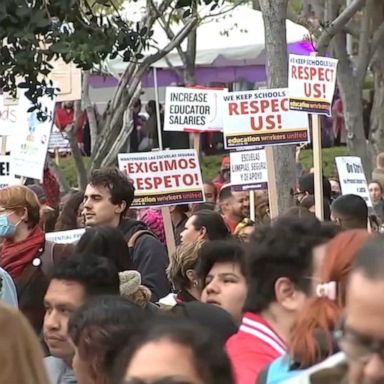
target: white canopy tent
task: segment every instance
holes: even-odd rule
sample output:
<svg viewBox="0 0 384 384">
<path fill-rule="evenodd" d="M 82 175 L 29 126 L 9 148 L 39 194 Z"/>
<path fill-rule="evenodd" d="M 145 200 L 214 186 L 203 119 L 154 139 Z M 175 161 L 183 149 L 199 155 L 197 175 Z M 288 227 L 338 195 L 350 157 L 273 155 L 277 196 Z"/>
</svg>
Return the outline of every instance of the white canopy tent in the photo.
<svg viewBox="0 0 384 384">
<path fill-rule="evenodd" d="M 264 24 L 261 12 L 244 5 L 235 7 L 226 5 L 221 9 L 214 11 L 215 15 L 221 12 L 219 16 L 208 17 L 197 29 L 197 39 L 196 66 L 213 66 L 217 67 L 251 65 L 264 63 L 260 57 L 264 50 L 265 46 Z M 306 28 L 287 20 L 287 44 L 303 41 L 309 33 Z M 150 54 L 166 46 L 170 42 L 159 23 L 155 23 L 153 37 L 155 41 L 146 53 Z M 176 49 L 163 58 L 153 65 L 158 68 L 169 68 L 168 62 L 174 67 L 182 67 L 183 63 Z M 120 59 L 116 59 L 107 64 L 112 73 L 122 73 L 127 65 Z M 182 24 L 172 26 L 174 33 L 182 29 Z M 182 45 L 183 50 L 187 49 L 185 40 Z"/>
</svg>

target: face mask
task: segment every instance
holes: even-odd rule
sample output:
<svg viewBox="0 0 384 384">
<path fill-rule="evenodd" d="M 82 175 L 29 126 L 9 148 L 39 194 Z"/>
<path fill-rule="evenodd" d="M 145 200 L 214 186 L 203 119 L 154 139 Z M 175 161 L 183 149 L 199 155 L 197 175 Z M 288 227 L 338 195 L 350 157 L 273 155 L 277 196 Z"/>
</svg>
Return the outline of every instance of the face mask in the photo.
<svg viewBox="0 0 384 384">
<path fill-rule="evenodd" d="M 9 238 L 13 237 L 16 231 L 16 228 L 18 224 L 14 225 L 10 223 L 9 222 L 8 218 L 9 214 L 7 215 L 1 215 L 0 218 L 0 237 Z"/>
</svg>

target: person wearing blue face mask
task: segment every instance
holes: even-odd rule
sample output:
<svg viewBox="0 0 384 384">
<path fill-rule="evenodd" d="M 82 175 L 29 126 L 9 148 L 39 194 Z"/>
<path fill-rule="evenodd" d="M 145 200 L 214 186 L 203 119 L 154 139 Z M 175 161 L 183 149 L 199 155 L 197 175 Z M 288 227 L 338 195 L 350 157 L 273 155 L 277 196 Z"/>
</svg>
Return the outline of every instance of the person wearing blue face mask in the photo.
<svg viewBox="0 0 384 384">
<path fill-rule="evenodd" d="M 45 240 L 45 235 L 39 226 L 40 212 L 40 205 L 34 192 L 23 186 L 10 186 L 0 190 L 0 237 L 3 241 L 0 250 L 0 265 L 10 276 L 14 282 L 16 287 L 20 309 L 32 324 L 37 333 L 41 331 L 44 314 L 43 298 L 47 287 L 48 282 L 45 276 L 49 268 L 60 259 L 68 255 L 70 249 L 64 245 L 51 243 Z"/>
</svg>

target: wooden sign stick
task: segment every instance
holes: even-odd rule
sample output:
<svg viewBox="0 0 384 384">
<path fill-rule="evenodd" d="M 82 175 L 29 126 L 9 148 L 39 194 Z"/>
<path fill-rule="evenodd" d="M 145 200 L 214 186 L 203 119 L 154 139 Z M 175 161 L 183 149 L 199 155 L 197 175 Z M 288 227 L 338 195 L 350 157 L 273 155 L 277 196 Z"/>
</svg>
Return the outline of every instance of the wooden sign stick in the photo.
<svg viewBox="0 0 384 384">
<path fill-rule="evenodd" d="M 319 220 L 324 220 L 323 197 L 323 182 L 322 159 L 322 150 L 321 137 L 320 116 L 311 114 L 312 124 L 313 146 L 314 181 L 315 205 L 315 211 L 316 215 Z"/>
</svg>

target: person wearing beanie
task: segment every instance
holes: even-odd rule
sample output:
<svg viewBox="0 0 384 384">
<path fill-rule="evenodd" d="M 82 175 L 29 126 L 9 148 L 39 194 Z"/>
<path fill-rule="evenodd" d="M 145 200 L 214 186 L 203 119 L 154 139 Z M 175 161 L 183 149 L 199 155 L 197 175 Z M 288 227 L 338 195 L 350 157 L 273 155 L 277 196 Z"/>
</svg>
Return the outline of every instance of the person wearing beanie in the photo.
<svg viewBox="0 0 384 384">
<path fill-rule="evenodd" d="M 145 223 L 152 232 L 160 241 L 166 247 L 166 241 L 165 230 L 164 226 L 163 219 L 161 212 L 157 210 L 152 208 L 147 208 L 149 209 L 140 210 L 138 215 L 140 220 Z"/>
<path fill-rule="evenodd" d="M 145 308 L 149 304 L 151 296 L 151 291 L 146 287 L 141 284 L 141 277 L 140 273 L 134 270 L 126 270 L 128 271 L 119 272 L 120 288 L 120 295 L 127 298 L 131 301 L 136 304 L 142 308 Z"/>
</svg>

